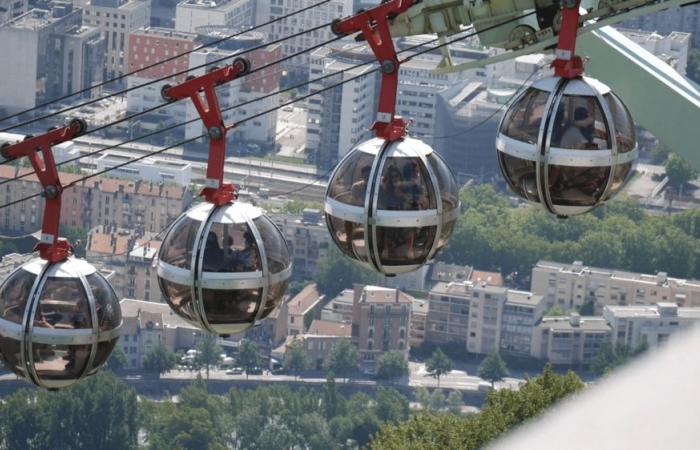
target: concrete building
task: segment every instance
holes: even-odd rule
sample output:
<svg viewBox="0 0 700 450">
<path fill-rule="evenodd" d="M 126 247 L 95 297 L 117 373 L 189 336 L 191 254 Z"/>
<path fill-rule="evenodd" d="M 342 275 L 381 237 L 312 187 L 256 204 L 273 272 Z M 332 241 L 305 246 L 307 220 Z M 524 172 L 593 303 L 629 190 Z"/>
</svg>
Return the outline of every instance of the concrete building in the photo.
<svg viewBox="0 0 700 450">
<path fill-rule="evenodd" d="M 154 266 L 154 258 L 156 257 L 160 247 L 161 241 L 155 240 L 137 240 L 126 256 L 126 268 L 124 288 L 124 293 L 126 297 L 143 299 L 145 301 L 160 302 L 164 302 L 158 283 L 157 271 Z"/>
<path fill-rule="evenodd" d="M 98 28 L 101 32 L 106 44 L 105 78 L 114 78 L 128 72 L 129 52 L 128 35 L 136 29 L 148 27 L 150 23 L 151 0 L 92 0 L 84 7 L 83 24 Z"/>
<path fill-rule="evenodd" d="M 434 343 L 449 343 L 453 342 L 462 344 L 466 346 L 468 334 L 471 294 L 471 284 L 463 282 L 438 282 L 429 293 L 429 304 L 426 322 L 425 340 Z"/>
<path fill-rule="evenodd" d="M 0 85 L 0 107 L 10 113 L 44 103 L 102 81 L 102 72 L 98 69 L 104 65 L 105 51 L 105 44 L 95 28 L 81 25 L 81 9 L 73 9 L 71 3 L 55 3 L 50 10 L 34 9 L 16 17 L 0 28 L 0 52 L 9 64 L 4 65 L 3 72 L 4 81 Z"/>
<path fill-rule="evenodd" d="M 605 305 L 651 305 L 661 302 L 671 302 L 683 307 L 700 307 L 700 281 L 674 278 L 670 277 L 663 271 L 654 275 L 627 272 L 600 268 L 588 267 L 579 261 L 568 264 L 545 261 L 539 261 L 533 269 L 531 283 L 531 292 L 544 296 L 548 308 L 555 305 L 568 310 L 579 309 L 586 304 L 592 304 L 599 314 Z"/>
<path fill-rule="evenodd" d="M 646 14 L 624 22 L 621 25 L 626 28 L 631 29 L 638 29 L 666 34 L 678 31 L 692 33 L 692 46 L 695 48 L 700 48 L 700 5 L 695 4 L 684 7 L 677 7 L 652 14 Z"/>
<path fill-rule="evenodd" d="M 411 311 L 411 318 L 409 330 L 409 343 L 411 347 L 418 347 L 424 343 L 427 326 L 427 319 L 429 307 L 429 303 L 427 300 L 414 298 L 412 302 Z"/>
<path fill-rule="evenodd" d="M 14 253 L 10 253 L 0 257 L 0 280 L 5 280 L 9 275 L 12 272 L 19 267 L 35 258 L 35 255 L 32 253 L 24 254 Z"/>
<path fill-rule="evenodd" d="M 566 317 L 545 317 L 534 330 L 532 338 L 531 355 L 535 358 L 547 361 L 554 365 L 569 366 L 588 366 L 599 352 L 602 345 L 611 341 L 612 329 L 602 317 L 582 317 L 576 314 Z"/>
<path fill-rule="evenodd" d="M 126 369 L 141 369 L 143 357 L 155 346 L 160 342 L 170 351 L 193 349 L 201 339 L 202 331 L 185 321 L 174 313 L 167 304 L 163 304 L 131 299 L 122 299 L 120 303 L 123 320 L 120 339 L 118 343 L 126 353 L 127 359 Z"/>
<path fill-rule="evenodd" d="M 490 354 L 500 348 L 500 336 L 503 313 L 503 309 L 507 299 L 508 289 L 496 286 L 489 286 L 482 282 L 481 284 L 474 284 L 471 289 L 469 334 L 467 340 L 467 349 L 470 353 L 485 354 Z"/>
<path fill-rule="evenodd" d="M 59 175 L 63 186 L 76 181 L 76 184 L 63 191 L 61 225 L 90 229 L 100 225 L 123 229 L 135 229 L 141 236 L 148 232 L 161 232 L 185 209 L 192 203 L 192 194 L 187 186 L 183 187 L 167 184 L 105 178 L 99 177 L 79 182 L 81 175 L 60 172 Z M 17 234 L 36 232 L 40 227 L 44 198 L 39 196 L 27 200 L 4 209 L 0 214 L 0 228 L 5 232 Z M 40 191 L 40 184 L 34 174 L 0 187 L 0 194 L 6 202 L 22 199 Z M 0 167 L 0 180 L 12 179 L 29 173 L 31 169 L 5 165 Z"/>
<path fill-rule="evenodd" d="M 273 214 L 269 216 L 282 232 L 287 242 L 293 262 L 293 277 L 298 280 L 309 280 L 314 279 L 318 272 L 318 263 L 326 258 L 332 239 L 329 234 L 322 214 L 317 210 L 305 209 L 301 216 L 288 214 Z"/>
<path fill-rule="evenodd" d="M 645 344 L 652 348 L 664 344 L 674 334 L 694 326 L 700 322 L 700 308 L 679 308 L 675 303 L 661 302 L 651 306 L 605 306 L 603 310 L 603 316 L 612 329 L 612 344 L 625 344 L 633 349 Z"/>
<path fill-rule="evenodd" d="M 321 26 L 330 22 L 335 19 L 351 15 L 353 11 L 353 0 L 333 0 L 302 12 L 298 11 L 319 3 L 315 0 L 256 0 L 255 5 L 255 25 L 259 25 L 292 13 L 297 13 L 288 18 L 273 23 L 267 26 L 264 31 L 268 34 L 270 40 L 275 40 Z M 335 37 L 328 26 L 323 28 L 288 39 L 283 44 L 283 54 L 288 55 L 328 41 Z M 284 63 L 293 76 L 304 78 L 308 76 L 309 54 L 305 53 Z"/>
<path fill-rule="evenodd" d="M 325 321 L 341 322 L 346 323 L 351 323 L 353 319 L 354 289 L 345 289 L 334 298 L 329 301 L 322 309 L 321 314 L 321 319 Z"/>
<path fill-rule="evenodd" d="M 346 324 L 319 320 L 314 320 L 311 324 L 307 333 L 287 337 L 284 343 L 279 346 L 271 352 L 271 357 L 279 361 L 283 361 L 288 347 L 294 342 L 301 342 L 307 353 L 313 369 L 319 370 L 323 368 L 323 363 L 336 344 L 341 339 L 350 339 L 352 336 L 352 328 L 350 324 Z"/>
<path fill-rule="evenodd" d="M 362 367 L 365 372 L 372 373 L 376 372 L 376 359 L 388 351 L 396 350 L 402 352 L 407 358 L 410 346 L 409 333 L 413 298 L 398 290 L 372 286 L 358 286 L 354 288 L 352 336 L 356 340 L 360 355 Z"/>
<path fill-rule="evenodd" d="M 306 148 L 318 167 L 331 168 L 358 143 L 371 137 L 369 129 L 375 120 L 378 89 L 378 76 L 370 64 L 360 67 L 352 68 L 363 62 L 371 61 L 373 57 L 366 53 L 341 49 L 337 51 L 329 47 L 323 47 L 311 52 L 309 68 L 309 79 L 315 79 L 332 74 L 339 74 L 308 84 L 311 92 L 318 91 L 345 80 L 355 79 L 334 88 L 325 91 L 308 99 L 307 132 Z"/>
<path fill-rule="evenodd" d="M 521 291 L 509 290 L 507 293 L 505 305 L 504 304 L 501 321 L 500 352 L 517 356 L 526 357 L 531 354 L 532 337 L 534 329 L 543 317 L 545 304 L 543 296 Z"/>
<path fill-rule="evenodd" d="M 687 66 L 689 50 L 692 42 L 692 33 L 673 31 L 666 35 L 662 35 L 654 31 L 649 31 L 625 29 L 619 29 L 619 31 L 631 40 L 664 61 L 681 74 L 685 76 Z M 695 32 L 700 32 L 700 23 L 699 21 L 698 28 Z"/>
<path fill-rule="evenodd" d="M 200 28 L 208 26 L 222 26 L 239 29 L 252 26 L 254 1 L 248 0 L 222 0 L 218 1 L 200 0 L 185 0 L 177 4 L 175 19 L 175 30 L 183 32 L 194 33 L 198 33 Z"/>
<path fill-rule="evenodd" d="M 325 296 L 320 294 L 315 283 L 308 285 L 296 295 L 287 301 L 282 303 L 277 319 L 279 321 L 283 321 L 286 325 L 284 332 L 284 336 L 293 336 L 305 333 L 312 321 L 320 316 L 320 310 Z"/>
<path fill-rule="evenodd" d="M 187 186 L 191 183 L 192 177 L 192 164 L 186 161 L 169 158 L 163 158 L 155 156 L 129 163 L 140 157 L 131 153 L 118 151 L 108 151 L 100 154 L 96 161 L 96 167 L 98 171 L 115 168 L 114 167 L 128 162 L 128 166 L 121 167 L 111 170 L 109 174 L 115 177 L 141 180 L 146 182 L 175 184 L 181 186 Z"/>
<path fill-rule="evenodd" d="M 2 25 L 16 17 L 20 16 L 28 11 L 29 4 L 29 0 L 0 0 L 0 25 Z"/>
</svg>

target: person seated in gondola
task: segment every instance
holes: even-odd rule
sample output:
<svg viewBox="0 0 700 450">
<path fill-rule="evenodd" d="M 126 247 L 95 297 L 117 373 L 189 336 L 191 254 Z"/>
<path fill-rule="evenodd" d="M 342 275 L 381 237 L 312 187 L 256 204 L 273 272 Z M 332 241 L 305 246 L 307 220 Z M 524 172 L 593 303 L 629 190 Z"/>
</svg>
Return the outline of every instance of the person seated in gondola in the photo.
<svg viewBox="0 0 700 450">
<path fill-rule="evenodd" d="M 219 243 L 216 233 L 210 231 L 207 236 L 204 252 L 203 271 L 208 272 L 218 272 L 222 270 L 224 263 L 224 252 Z"/>
<path fill-rule="evenodd" d="M 243 235 L 244 247 L 233 254 L 233 262 L 232 266 L 235 272 L 250 272 L 258 270 L 259 266 L 257 252 L 255 246 L 255 239 L 252 233 L 248 230 L 246 230 Z"/>
</svg>

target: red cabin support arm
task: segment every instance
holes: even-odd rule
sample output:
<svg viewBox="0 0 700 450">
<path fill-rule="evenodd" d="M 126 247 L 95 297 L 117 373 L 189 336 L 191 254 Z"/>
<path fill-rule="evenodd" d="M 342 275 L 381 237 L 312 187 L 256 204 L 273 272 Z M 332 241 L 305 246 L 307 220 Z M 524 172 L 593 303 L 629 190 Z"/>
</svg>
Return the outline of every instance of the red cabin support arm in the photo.
<svg viewBox="0 0 700 450">
<path fill-rule="evenodd" d="M 7 159 L 28 158 L 43 188 L 42 194 L 45 198 L 45 204 L 44 208 L 40 242 L 34 247 L 39 251 L 40 257 L 50 262 L 57 262 L 65 260 L 72 253 L 72 248 L 67 240 L 59 237 L 62 186 L 59 179 L 57 168 L 53 155 L 52 146 L 68 141 L 85 133 L 87 126 L 83 120 L 73 118 L 67 126 L 55 128 L 40 136 L 25 138 L 24 141 L 13 144 L 4 144 L 1 149 L 2 156 Z"/>
<path fill-rule="evenodd" d="M 555 54 L 556 59 L 551 63 L 555 70 L 555 75 L 569 79 L 581 76 L 584 71 L 584 67 L 583 60 L 575 54 L 577 34 L 579 24 L 580 12 L 579 14 L 580 0 L 565 0 L 562 4 L 562 22 L 559 34 L 559 39 Z"/>
<path fill-rule="evenodd" d="M 207 73 L 198 77 L 191 77 L 177 86 L 164 85 L 161 91 L 162 97 L 167 101 L 175 101 L 189 97 L 197 110 L 210 138 L 208 160 L 205 187 L 200 194 L 209 202 L 218 205 L 226 204 L 235 198 L 235 190 L 232 184 L 223 182 L 226 147 L 226 140 L 227 128 L 224 123 L 215 89 L 219 85 L 233 80 L 248 73 L 250 69 L 250 62 L 244 58 L 237 58 L 231 64 L 221 68 L 214 68 Z"/>
<path fill-rule="evenodd" d="M 377 120 L 372 127 L 378 137 L 392 141 L 402 138 L 406 132 L 406 122 L 395 114 L 400 62 L 393 43 L 389 27 L 390 21 L 399 14 L 405 11 L 417 1 L 414 0 L 389 0 L 368 10 L 362 11 L 351 17 L 334 21 L 332 25 L 332 31 L 337 35 L 344 35 L 361 32 L 363 37 L 368 43 L 380 64 L 380 69 L 382 78 L 379 99 Z"/>
</svg>

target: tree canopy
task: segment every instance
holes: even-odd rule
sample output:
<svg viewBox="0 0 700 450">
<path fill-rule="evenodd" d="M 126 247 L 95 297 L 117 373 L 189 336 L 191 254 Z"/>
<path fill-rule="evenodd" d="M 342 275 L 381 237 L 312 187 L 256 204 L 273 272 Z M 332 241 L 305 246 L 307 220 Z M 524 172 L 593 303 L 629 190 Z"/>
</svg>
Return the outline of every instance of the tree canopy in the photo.
<svg viewBox="0 0 700 450">
<path fill-rule="evenodd" d="M 240 344 L 235 360 L 237 365 L 245 370 L 247 379 L 251 370 L 261 365 L 261 358 L 258 351 L 257 345 L 252 341 L 247 339 L 243 339 Z"/>
<path fill-rule="evenodd" d="M 700 84 L 700 49 L 690 49 L 688 57 L 688 62 L 686 72 L 688 78 L 699 84 Z"/>
<path fill-rule="evenodd" d="M 572 371 L 565 375 L 558 375 L 547 364 L 541 376 L 528 379 L 517 391 L 509 390 L 492 390 L 487 397 L 486 404 L 478 414 L 466 417 L 448 413 L 422 413 L 414 415 L 407 421 L 397 424 L 384 424 L 380 430 L 372 439 L 370 446 L 373 450 L 431 450 L 454 449 L 469 450 L 481 448 L 486 444 L 517 425 L 536 416 L 561 399 L 581 390 L 585 385 Z"/>
<path fill-rule="evenodd" d="M 409 371 L 408 363 L 402 351 L 393 350 L 383 354 L 377 359 L 378 377 L 382 379 L 392 380 L 408 375 Z"/>
<path fill-rule="evenodd" d="M 318 288 L 321 293 L 325 294 L 327 298 L 332 298 L 339 294 L 342 290 L 352 286 L 354 283 L 361 284 L 375 284 L 378 279 L 377 275 L 344 255 L 335 246 L 331 246 L 325 259 L 318 263 L 319 271 L 315 278 Z"/>
<path fill-rule="evenodd" d="M 698 171 L 686 160 L 674 153 L 671 153 L 666 161 L 665 168 L 666 174 L 669 179 L 669 184 L 677 188 L 681 187 L 698 176 Z"/>
<path fill-rule="evenodd" d="M 310 367 L 310 362 L 307 351 L 304 347 L 303 342 L 299 340 L 295 340 L 286 349 L 284 360 L 284 368 L 285 370 L 294 374 L 297 379 L 299 372 L 306 370 Z"/>
<path fill-rule="evenodd" d="M 432 356 L 426 361 L 426 369 L 429 374 L 437 379 L 438 385 L 439 386 L 441 376 L 448 373 L 452 370 L 452 362 L 448 356 L 439 348 L 434 351 Z"/>
<path fill-rule="evenodd" d="M 478 371 L 478 376 L 491 382 L 493 386 L 496 381 L 499 381 L 509 374 L 509 372 L 505 363 L 498 352 L 494 352 L 486 357 L 479 366 Z"/>
<path fill-rule="evenodd" d="M 357 369 L 359 365 L 359 352 L 353 343 L 348 338 L 343 338 L 338 340 L 324 362 L 324 370 L 346 377 L 349 373 Z"/>
<path fill-rule="evenodd" d="M 149 352 L 144 355 L 142 363 L 144 369 L 150 372 L 158 373 L 160 375 L 164 374 L 173 369 L 176 363 L 176 355 L 170 351 L 159 341 Z"/>
<path fill-rule="evenodd" d="M 202 338 L 197 347 L 197 353 L 195 359 L 195 365 L 198 367 L 204 367 L 205 369 L 207 381 L 209 380 L 210 372 L 210 368 L 219 364 L 221 359 L 221 355 L 223 351 L 221 347 L 217 344 L 217 340 L 216 336 L 210 333 L 203 333 Z"/>
<path fill-rule="evenodd" d="M 499 271 L 507 276 L 511 275 L 518 286 L 529 289 L 529 278 L 533 267 L 539 259 L 567 262 L 581 259 L 586 265 L 649 273 L 664 270 L 671 276 L 683 278 L 700 278 L 700 229 L 697 211 L 692 210 L 673 214 L 672 216 L 647 214 L 635 201 L 615 199 L 597 208 L 591 213 L 562 220 L 549 215 L 537 207 L 511 207 L 506 196 L 499 194 L 491 185 L 465 186 L 460 193 L 463 205 L 473 205 L 463 210 L 448 246 L 439 257 L 446 262 L 471 265 L 480 269 Z"/>
</svg>

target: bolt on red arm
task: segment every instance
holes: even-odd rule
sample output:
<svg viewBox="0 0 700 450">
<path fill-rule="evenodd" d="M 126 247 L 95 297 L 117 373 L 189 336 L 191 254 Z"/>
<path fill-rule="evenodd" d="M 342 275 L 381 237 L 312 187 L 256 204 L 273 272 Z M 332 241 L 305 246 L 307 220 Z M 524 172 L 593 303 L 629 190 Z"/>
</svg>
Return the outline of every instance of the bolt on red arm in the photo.
<svg viewBox="0 0 700 450">
<path fill-rule="evenodd" d="M 53 146 L 73 139 L 85 133 L 87 125 L 82 119 L 72 119 L 67 126 L 52 129 L 43 135 L 25 138 L 22 142 L 12 144 L 6 143 L 0 149 L 2 156 L 9 160 L 25 157 L 29 159 L 43 189 L 42 195 L 45 199 L 40 242 L 35 247 L 39 252 L 41 258 L 50 262 L 57 262 L 64 261 L 72 252 L 72 247 L 66 239 L 59 237 L 59 233 L 61 206 L 61 197 L 63 190 L 58 173 L 52 150 Z"/>
<path fill-rule="evenodd" d="M 558 44 L 555 53 L 556 58 L 551 65 L 555 70 L 555 75 L 560 77 L 569 79 L 578 77 L 584 74 L 584 64 L 582 59 L 575 54 L 576 43 L 580 14 L 579 10 L 580 0 L 564 0 L 562 4 L 562 22 L 559 34 Z"/>
<path fill-rule="evenodd" d="M 389 0 L 373 8 L 359 12 L 355 15 L 347 18 L 334 21 L 330 28 L 337 35 L 344 35 L 361 32 L 363 37 L 367 41 L 379 63 L 382 76 L 379 99 L 377 120 L 372 127 L 378 137 L 391 141 L 399 139 L 405 136 L 407 123 L 395 114 L 399 70 L 400 64 L 391 36 L 389 26 L 391 20 L 414 4 L 417 0 Z"/>
<path fill-rule="evenodd" d="M 216 86 L 233 80 L 248 73 L 250 69 L 250 62 L 244 58 L 236 58 L 231 64 L 221 68 L 213 68 L 206 74 L 196 77 L 190 77 L 182 83 L 174 86 L 164 85 L 160 92 L 165 101 L 175 101 L 189 97 L 197 110 L 210 138 L 208 160 L 205 187 L 200 194 L 209 202 L 219 206 L 227 203 L 236 198 L 235 188 L 232 184 L 223 182 L 226 147 L 226 139 L 227 127 L 225 126 L 215 90 Z"/>
</svg>

